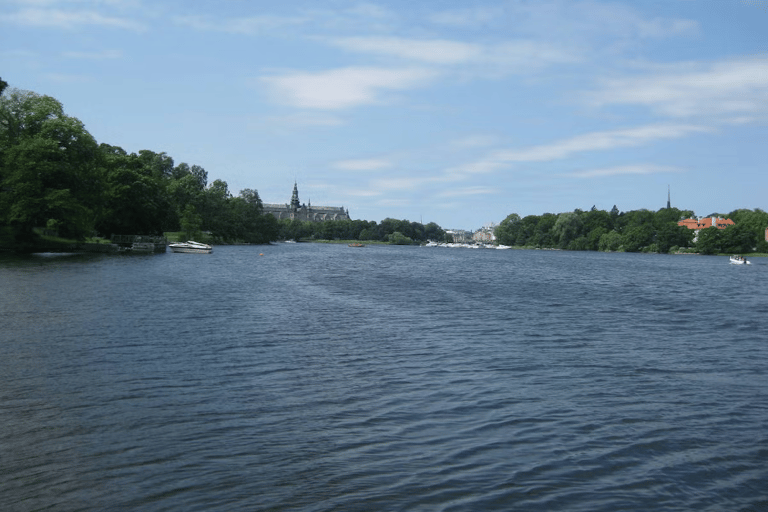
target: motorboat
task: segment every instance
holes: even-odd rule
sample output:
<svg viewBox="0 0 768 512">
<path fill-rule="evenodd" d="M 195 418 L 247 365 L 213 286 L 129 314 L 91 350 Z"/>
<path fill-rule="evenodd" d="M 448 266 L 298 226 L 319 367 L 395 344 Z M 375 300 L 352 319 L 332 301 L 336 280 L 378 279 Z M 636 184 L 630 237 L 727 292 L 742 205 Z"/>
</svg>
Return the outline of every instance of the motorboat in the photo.
<svg viewBox="0 0 768 512">
<path fill-rule="evenodd" d="M 212 252 L 213 248 L 211 245 L 201 243 L 193 241 L 189 241 L 185 242 L 180 242 L 168 244 L 172 252 L 179 253 L 194 253 L 207 254 Z"/>
<path fill-rule="evenodd" d="M 743 264 L 750 265 L 751 263 L 743 257 L 738 255 L 732 255 L 734 256 L 730 256 L 730 263 L 732 264 L 743 265 Z"/>
</svg>

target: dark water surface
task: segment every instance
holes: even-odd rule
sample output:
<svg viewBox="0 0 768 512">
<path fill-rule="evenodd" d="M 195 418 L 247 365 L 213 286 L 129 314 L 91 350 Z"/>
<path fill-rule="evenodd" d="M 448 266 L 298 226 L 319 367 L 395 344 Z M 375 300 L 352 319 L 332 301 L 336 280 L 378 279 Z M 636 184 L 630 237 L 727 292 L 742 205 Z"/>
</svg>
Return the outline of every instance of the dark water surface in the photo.
<svg viewBox="0 0 768 512">
<path fill-rule="evenodd" d="M 330 510 L 741 511 L 768 510 L 768 260 L 737 267 L 720 257 L 400 247 L 284 244 L 265 247 L 216 247 L 212 255 L 92 256 L 39 256 L 0 260 L 0 505 L 1 510 L 182 510 L 187 511 Z"/>
</svg>

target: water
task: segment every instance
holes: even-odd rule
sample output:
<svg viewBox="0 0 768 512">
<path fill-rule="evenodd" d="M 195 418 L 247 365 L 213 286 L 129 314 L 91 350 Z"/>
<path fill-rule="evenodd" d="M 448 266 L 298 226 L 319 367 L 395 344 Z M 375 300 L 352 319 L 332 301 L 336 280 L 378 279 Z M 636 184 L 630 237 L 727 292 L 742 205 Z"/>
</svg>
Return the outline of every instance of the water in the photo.
<svg viewBox="0 0 768 512">
<path fill-rule="evenodd" d="M 724 257 L 674 256 L 371 246 L 361 249 L 338 245 L 284 244 L 258 247 L 216 247 L 212 255 L 90 256 L 42 256 L 0 259 L 0 494 L 3 510 L 160 510 L 210 511 L 295 510 L 379 510 L 748 511 L 768 508 L 768 261 L 755 260 L 751 267 L 729 265 Z"/>
</svg>

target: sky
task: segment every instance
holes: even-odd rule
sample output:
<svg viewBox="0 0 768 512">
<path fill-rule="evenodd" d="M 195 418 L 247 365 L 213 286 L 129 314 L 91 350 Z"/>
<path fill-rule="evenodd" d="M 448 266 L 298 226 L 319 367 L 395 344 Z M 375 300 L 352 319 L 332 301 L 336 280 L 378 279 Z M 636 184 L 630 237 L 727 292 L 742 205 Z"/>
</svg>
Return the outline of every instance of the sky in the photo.
<svg viewBox="0 0 768 512">
<path fill-rule="evenodd" d="M 176 162 L 205 167 L 210 181 L 225 180 L 233 195 L 246 188 L 256 189 L 265 203 L 288 203 L 296 181 L 302 203 L 346 207 L 353 219 L 380 221 L 385 217 L 437 224 L 446 229 L 476 229 L 514 213 L 522 216 L 590 209 L 655 210 L 665 207 L 670 190 L 672 206 L 702 215 L 768 207 L 768 0 L 486 0 L 274 1 L 248 0 L 3 0 L 0 4 L 0 76 L 12 87 L 52 96 L 99 141 L 134 152 L 144 149 L 167 153 Z"/>
</svg>

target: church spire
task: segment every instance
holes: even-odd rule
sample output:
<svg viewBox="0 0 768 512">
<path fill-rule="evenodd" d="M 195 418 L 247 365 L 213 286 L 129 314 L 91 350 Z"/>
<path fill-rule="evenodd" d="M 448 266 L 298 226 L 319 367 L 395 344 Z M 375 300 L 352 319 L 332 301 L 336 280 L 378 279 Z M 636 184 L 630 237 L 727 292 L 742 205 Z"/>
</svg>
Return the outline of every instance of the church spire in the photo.
<svg viewBox="0 0 768 512">
<path fill-rule="evenodd" d="M 298 195 L 297 183 L 295 181 L 291 200 L 291 208 L 294 212 L 298 210 L 300 208 L 300 204 L 299 200 Z"/>
<path fill-rule="evenodd" d="M 671 209 L 671 190 L 669 184 L 668 186 L 668 194 L 667 209 Z"/>
</svg>

